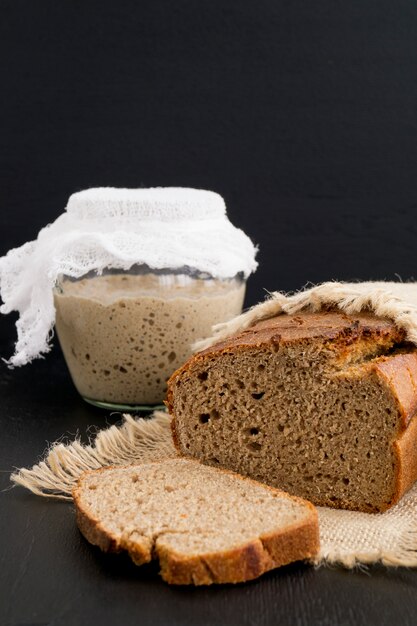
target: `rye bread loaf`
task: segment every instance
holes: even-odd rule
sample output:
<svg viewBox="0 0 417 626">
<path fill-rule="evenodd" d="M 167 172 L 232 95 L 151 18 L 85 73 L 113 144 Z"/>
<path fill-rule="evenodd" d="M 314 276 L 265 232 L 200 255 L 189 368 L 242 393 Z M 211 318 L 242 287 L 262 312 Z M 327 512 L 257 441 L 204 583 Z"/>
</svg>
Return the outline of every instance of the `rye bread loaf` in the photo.
<svg viewBox="0 0 417 626">
<path fill-rule="evenodd" d="M 267 571 L 290 562 L 315 557 L 319 546 L 317 512 L 312 504 L 233 473 L 206 466 L 196 461 L 176 458 L 163 461 L 119 468 L 108 468 L 85 473 L 80 479 L 73 493 L 79 528 L 88 540 L 105 551 L 127 551 L 137 565 L 159 558 L 162 578 L 171 584 L 187 584 L 236 583 L 256 578 Z"/>
<path fill-rule="evenodd" d="M 266 320 L 195 355 L 171 377 L 168 387 L 167 405 L 173 416 L 173 435 L 181 454 L 197 458 L 208 464 L 228 468 L 307 499 L 318 505 L 371 512 L 384 511 L 395 503 L 417 478 L 417 349 L 404 341 L 404 333 L 390 321 L 364 313 L 353 316 L 330 312 L 282 315 Z"/>
</svg>

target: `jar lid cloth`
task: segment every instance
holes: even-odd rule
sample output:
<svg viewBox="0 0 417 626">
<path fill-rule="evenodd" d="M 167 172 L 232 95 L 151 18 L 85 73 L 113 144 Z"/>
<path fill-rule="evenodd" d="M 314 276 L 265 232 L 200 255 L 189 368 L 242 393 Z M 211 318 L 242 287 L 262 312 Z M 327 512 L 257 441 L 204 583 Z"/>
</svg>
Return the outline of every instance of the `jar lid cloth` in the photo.
<svg viewBox="0 0 417 626">
<path fill-rule="evenodd" d="M 0 290 L 3 301 L 0 312 L 18 311 L 20 316 L 16 324 L 18 337 L 14 355 L 7 363 L 11 366 L 23 365 L 49 350 L 55 319 L 53 288 L 61 275 L 78 278 L 92 271 L 100 273 L 107 268 L 126 270 L 137 264 L 144 264 L 153 269 L 172 269 L 191 268 L 219 279 L 231 278 L 239 274 L 248 277 L 257 267 L 255 246 L 243 231 L 233 226 L 227 217 L 224 199 L 218 194 L 211 191 L 183 188 L 118 189 L 113 188 L 93 188 L 73 194 L 69 199 L 65 212 L 39 232 L 37 239 L 12 250 L 0 259 Z"/>
</svg>

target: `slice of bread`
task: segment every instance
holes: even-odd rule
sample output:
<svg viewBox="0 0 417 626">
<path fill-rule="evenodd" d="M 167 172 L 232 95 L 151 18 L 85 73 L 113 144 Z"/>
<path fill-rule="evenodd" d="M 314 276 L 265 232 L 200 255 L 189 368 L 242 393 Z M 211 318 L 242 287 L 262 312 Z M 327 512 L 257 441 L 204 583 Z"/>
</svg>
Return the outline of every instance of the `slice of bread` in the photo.
<svg viewBox="0 0 417 626">
<path fill-rule="evenodd" d="M 264 321 L 193 356 L 169 381 L 167 405 L 173 417 L 174 438 L 181 453 L 213 465 L 228 468 L 309 500 L 318 505 L 372 512 L 382 511 L 393 505 L 417 478 L 417 352 L 415 346 L 405 343 L 405 333 L 390 321 L 363 313 L 348 317 L 340 311 L 279 316 Z"/>
<path fill-rule="evenodd" d="M 106 551 L 127 551 L 135 563 L 139 565 L 159 558 L 162 578 L 169 583 L 204 585 L 215 583 L 236 583 L 253 579 L 267 571 L 294 561 L 313 558 L 317 553 L 319 545 L 317 512 L 312 504 L 228 471 L 213 468 L 191 460 L 176 458 L 157 462 L 119 468 L 108 468 L 85 473 L 80 479 L 73 493 L 78 525 L 86 539 Z"/>
</svg>

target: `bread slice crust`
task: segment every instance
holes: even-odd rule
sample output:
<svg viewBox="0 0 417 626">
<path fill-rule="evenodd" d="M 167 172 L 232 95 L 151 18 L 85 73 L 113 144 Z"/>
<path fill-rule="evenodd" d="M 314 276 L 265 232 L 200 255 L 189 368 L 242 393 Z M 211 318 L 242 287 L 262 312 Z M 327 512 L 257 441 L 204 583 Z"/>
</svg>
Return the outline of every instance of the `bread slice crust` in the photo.
<svg viewBox="0 0 417 626">
<path fill-rule="evenodd" d="M 176 447 L 183 454 L 189 454 L 185 448 L 178 417 L 181 411 L 177 401 L 178 390 L 185 380 L 190 380 L 201 365 L 213 363 L 223 355 L 236 356 L 249 354 L 258 348 L 276 352 L 282 348 L 305 347 L 311 346 L 314 342 L 321 343 L 332 361 L 335 374 L 339 367 L 342 374 L 346 371 L 351 375 L 371 379 L 392 399 L 398 418 L 395 435 L 391 443 L 394 465 L 395 478 L 391 496 L 371 506 L 354 503 L 348 498 L 339 498 L 336 503 L 326 493 L 320 492 L 312 501 L 317 505 L 373 512 L 382 512 L 395 504 L 417 479 L 417 352 L 415 347 L 405 343 L 405 333 L 390 321 L 364 312 L 351 317 L 339 312 L 330 311 L 319 313 L 305 313 L 294 315 L 281 315 L 258 323 L 246 330 L 220 342 L 195 355 L 173 374 L 168 383 L 166 406 L 173 417 L 172 432 Z M 286 484 L 280 486 L 291 491 Z M 308 494 L 300 493 L 304 498 Z"/>
<path fill-rule="evenodd" d="M 116 552 L 126 551 L 135 563 L 139 565 L 158 559 L 162 578 L 170 584 L 183 585 L 209 585 L 215 583 L 238 583 L 252 580 L 271 570 L 295 561 L 314 559 L 319 549 L 319 534 L 317 510 L 311 503 L 262 484 L 262 488 L 303 506 L 309 512 L 301 520 L 269 533 L 263 534 L 228 550 L 213 551 L 191 555 L 184 555 L 164 541 L 164 533 L 151 537 L 143 536 L 138 532 L 128 537 L 120 536 L 110 530 L 85 504 L 83 498 L 84 483 L 89 475 L 98 476 L 102 473 L 116 468 L 111 467 L 87 472 L 80 478 L 73 492 L 78 527 L 85 538 L 105 552 Z M 259 486 L 257 482 L 229 471 L 215 468 L 207 468 L 215 472 L 229 475 L 240 481 Z M 191 471 L 201 463 L 197 461 L 179 458 L 175 461 L 189 463 Z M 136 468 L 139 474 L 143 465 L 129 466 L 129 469 Z M 164 462 L 157 461 L 146 465 L 157 465 Z"/>
</svg>

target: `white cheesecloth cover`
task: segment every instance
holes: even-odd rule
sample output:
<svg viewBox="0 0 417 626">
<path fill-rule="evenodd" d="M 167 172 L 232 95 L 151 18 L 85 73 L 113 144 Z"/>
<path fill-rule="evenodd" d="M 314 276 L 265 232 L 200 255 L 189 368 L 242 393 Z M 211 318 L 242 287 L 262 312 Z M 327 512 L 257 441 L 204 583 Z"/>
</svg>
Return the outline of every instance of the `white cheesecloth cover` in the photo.
<svg viewBox="0 0 417 626">
<path fill-rule="evenodd" d="M 0 308 L 1 313 L 18 311 L 16 352 L 7 362 L 9 366 L 20 366 L 49 351 L 55 318 L 53 290 L 58 278 L 63 275 L 78 278 L 93 270 L 100 272 L 109 267 L 127 270 L 136 264 L 145 264 L 154 269 L 189 267 L 209 274 L 215 278 L 231 278 L 240 273 L 246 277 L 256 269 L 256 248 L 243 231 L 233 226 L 228 219 L 223 198 L 215 192 L 186 188 L 161 188 L 139 189 L 93 188 L 73 194 L 69 199 L 66 211 L 51 224 L 42 229 L 36 239 L 10 251 L 0 259 L 0 292 L 4 303 Z"/>
</svg>

